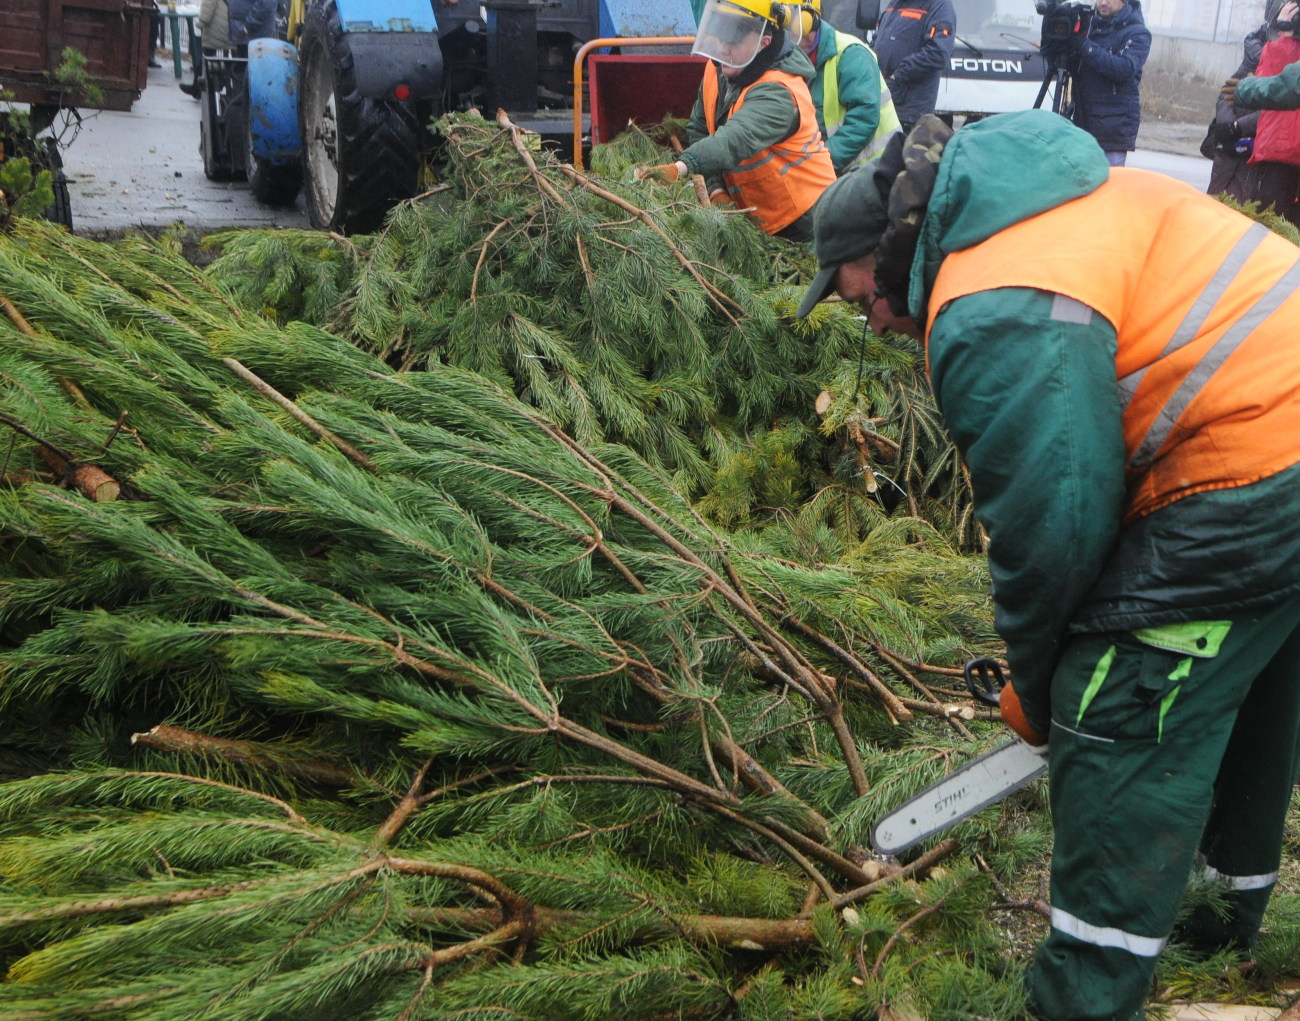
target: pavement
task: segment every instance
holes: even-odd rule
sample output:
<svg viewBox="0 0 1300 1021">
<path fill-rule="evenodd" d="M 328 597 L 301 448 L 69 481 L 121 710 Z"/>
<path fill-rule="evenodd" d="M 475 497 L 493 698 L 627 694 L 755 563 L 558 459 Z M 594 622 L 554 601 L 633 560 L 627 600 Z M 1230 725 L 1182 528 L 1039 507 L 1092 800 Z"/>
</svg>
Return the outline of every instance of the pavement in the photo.
<svg viewBox="0 0 1300 1021">
<path fill-rule="evenodd" d="M 1126 165 L 1162 172 L 1186 182 L 1203 191 L 1207 190 L 1213 163 L 1200 155 L 1199 146 L 1207 131 L 1204 123 L 1189 124 L 1148 118 L 1143 120 L 1139 128 L 1137 152 L 1131 153 Z"/>
<path fill-rule="evenodd" d="M 179 222 L 198 235 L 230 227 L 310 227 L 300 194 L 293 208 L 272 208 L 261 205 L 252 196 L 245 182 L 209 181 L 204 173 L 200 151 L 200 103 L 179 90 L 179 83 L 193 79 L 187 54 L 183 56 L 183 79 L 176 79 L 171 51 L 162 48 L 156 57 L 162 68 L 149 68 L 147 85 L 130 112 L 84 111 L 81 129 L 62 153 L 71 197 L 74 234 L 95 237 L 117 237 L 132 229 L 156 230 Z"/>
</svg>

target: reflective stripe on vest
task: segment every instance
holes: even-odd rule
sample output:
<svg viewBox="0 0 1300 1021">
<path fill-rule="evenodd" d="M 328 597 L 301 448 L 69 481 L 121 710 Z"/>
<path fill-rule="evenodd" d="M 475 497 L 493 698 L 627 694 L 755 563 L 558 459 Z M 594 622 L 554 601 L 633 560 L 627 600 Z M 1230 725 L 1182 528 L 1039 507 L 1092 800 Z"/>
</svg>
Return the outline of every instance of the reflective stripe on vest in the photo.
<svg viewBox="0 0 1300 1021">
<path fill-rule="evenodd" d="M 837 178 L 818 125 L 807 83 L 799 76 L 770 68 L 739 95 L 728 111 L 728 119 L 740 109 L 749 90 L 759 83 L 774 82 L 783 85 L 792 96 L 800 122 L 790 137 L 743 160 L 736 169 L 722 173 L 723 181 L 738 207 L 748 209 L 766 233 L 776 234 L 811 209 L 824 190 Z M 704 72 L 702 98 L 707 128 L 711 135 L 717 131 L 718 72 L 711 63 Z"/>
<path fill-rule="evenodd" d="M 1295 340 L 1300 324 L 1300 249 L 1212 199 L 1157 173 L 1114 167 L 1107 182 L 1092 193 L 1007 228 L 986 241 L 944 257 L 928 305 L 927 340 L 935 319 L 954 298 L 999 287 L 1027 287 L 1065 295 L 1096 309 L 1117 331 L 1116 363 L 1127 461 L 1126 522 L 1198 492 L 1241 486 L 1275 474 L 1300 461 L 1300 347 Z"/>
<path fill-rule="evenodd" d="M 822 111 L 827 137 L 833 136 L 843 124 L 848 111 L 840 104 L 838 82 L 838 62 L 848 46 L 857 45 L 870 50 L 863 41 L 851 35 L 832 29 L 823 21 L 823 29 L 832 30 L 836 41 L 837 51 L 824 65 L 823 78 Z M 884 149 L 890 136 L 902 128 L 889 89 L 877 63 L 877 72 L 880 90 L 879 117 L 877 128 L 860 154 L 853 159 L 845 169 L 861 166 L 873 159 Z"/>
<path fill-rule="evenodd" d="M 1158 957 L 1168 940 L 1132 934 L 1116 928 L 1095 926 L 1058 908 L 1051 908 L 1051 927 L 1080 941 L 1096 946 L 1122 949 L 1136 956 L 1151 958 Z"/>
</svg>

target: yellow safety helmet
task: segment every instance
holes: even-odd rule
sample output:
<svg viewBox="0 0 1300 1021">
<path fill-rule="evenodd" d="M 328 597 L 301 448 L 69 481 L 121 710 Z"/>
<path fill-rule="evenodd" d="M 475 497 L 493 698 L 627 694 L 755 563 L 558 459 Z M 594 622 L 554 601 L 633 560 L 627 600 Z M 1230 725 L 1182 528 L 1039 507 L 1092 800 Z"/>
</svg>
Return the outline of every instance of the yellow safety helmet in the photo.
<svg viewBox="0 0 1300 1021">
<path fill-rule="evenodd" d="M 768 0 L 708 0 L 701 16 L 692 53 L 706 57 L 728 68 L 742 68 L 751 63 L 761 49 L 763 38 L 774 30 L 784 28 L 791 19 L 792 9 L 786 5 Z"/>
<path fill-rule="evenodd" d="M 769 0 L 711 0 L 706 7 L 718 6 L 735 16 L 747 15 L 764 19 L 777 28 L 783 27 L 788 17 L 787 5 Z"/>
</svg>

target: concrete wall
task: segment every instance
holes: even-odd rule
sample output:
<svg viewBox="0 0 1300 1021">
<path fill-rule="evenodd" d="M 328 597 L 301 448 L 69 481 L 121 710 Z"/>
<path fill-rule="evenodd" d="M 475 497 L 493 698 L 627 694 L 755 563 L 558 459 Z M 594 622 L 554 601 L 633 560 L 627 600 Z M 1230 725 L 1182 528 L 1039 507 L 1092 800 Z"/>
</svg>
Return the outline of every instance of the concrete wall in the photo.
<svg viewBox="0 0 1300 1021">
<path fill-rule="evenodd" d="M 1182 38 L 1157 34 L 1153 36 L 1151 53 L 1146 66 L 1148 72 L 1159 72 L 1180 77 L 1196 77 L 1209 80 L 1221 80 L 1231 74 L 1241 62 L 1243 46 L 1241 40 L 1231 43 L 1220 43 Z"/>
</svg>

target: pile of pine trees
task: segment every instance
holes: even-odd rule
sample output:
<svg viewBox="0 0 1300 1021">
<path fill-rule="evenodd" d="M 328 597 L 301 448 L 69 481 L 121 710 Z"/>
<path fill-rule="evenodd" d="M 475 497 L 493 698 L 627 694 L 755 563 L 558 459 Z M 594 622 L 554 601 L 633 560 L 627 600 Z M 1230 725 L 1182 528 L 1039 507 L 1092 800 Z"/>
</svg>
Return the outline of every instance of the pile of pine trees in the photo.
<svg viewBox="0 0 1300 1021">
<path fill-rule="evenodd" d="M 376 238 L 231 236 L 211 274 L 187 265 L 171 239 L 96 244 L 31 221 L 0 237 L 0 421 L 6 441 L 0 495 L 0 939 L 0 1016 L 17 1019 L 332 1019 L 1014 1018 L 1022 1011 L 1020 935 L 1041 932 L 1039 875 L 1049 840 L 1040 789 L 1031 789 L 896 861 L 872 854 L 865 834 L 879 814 L 1002 734 L 958 687 L 962 660 L 995 651 L 982 559 L 959 552 L 962 516 L 942 444 L 905 431 L 932 417 L 908 350 L 877 340 L 861 359 L 859 323 L 829 308 L 786 355 L 741 350 L 747 329 L 782 331 L 782 286 L 711 257 L 676 219 L 727 232 L 734 221 L 676 198 L 615 228 L 611 202 L 555 167 L 531 168 L 509 133 L 473 124 L 465 159 L 493 168 L 411 204 Z M 680 327 L 701 352 L 680 356 L 670 335 L 597 328 L 565 284 L 599 288 L 598 249 L 619 246 L 648 274 L 653 246 L 690 254 L 665 279 L 699 315 Z M 514 202 L 519 220 L 441 264 L 400 237 L 434 239 L 460 207 L 436 203 L 454 191 L 469 206 Z M 1296 922 L 1278 925 L 1258 957 L 1265 980 L 1277 976 L 1300 946 Z M 502 310 L 492 331 L 458 312 L 490 290 Z M 781 395 L 743 399 L 763 366 L 780 366 Z M 556 272 L 553 289 L 525 291 L 511 273 Z M 899 492 L 888 504 L 869 484 L 878 470 Z M 576 277 L 553 252 L 575 236 Z M 248 274 L 261 257 L 276 301 Z M 911 425 L 878 412 L 915 403 Z M 364 327 L 382 305 L 401 319 Z M 538 309 L 523 328 L 519 302 Z"/>
<path fill-rule="evenodd" d="M 473 370 L 512 390 L 581 442 L 623 442 L 664 473 L 714 520 L 735 525 L 783 512 L 859 541 L 902 501 L 906 513 L 929 520 L 968 550 L 979 547 L 966 484 L 921 377 L 918 347 L 906 338 L 871 336 L 853 308 L 826 303 L 804 322 L 792 318 L 813 262 L 807 248 L 763 235 L 745 214 L 700 204 L 692 187 L 629 183 L 630 167 L 665 158 L 650 137 L 632 131 L 594 152 L 590 176 L 529 150 L 518 130 L 463 115 L 446 124 L 447 180 L 427 195 L 398 209 L 379 235 L 349 239 L 317 232 L 243 231 L 211 239 L 222 252 L 211 275 L 248 307 L 327 328 L 397 367 L 424 369 L 446 364 Z"/>
</svg>

